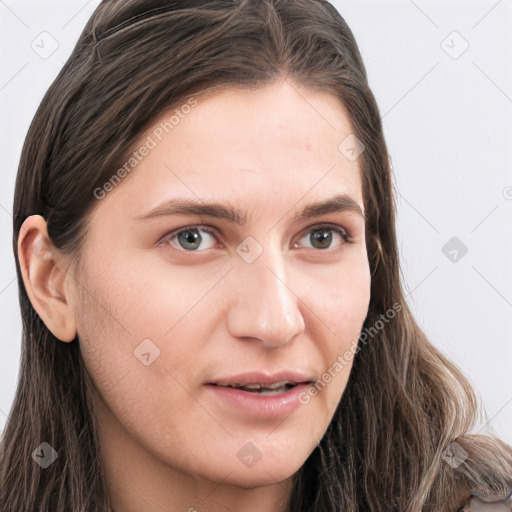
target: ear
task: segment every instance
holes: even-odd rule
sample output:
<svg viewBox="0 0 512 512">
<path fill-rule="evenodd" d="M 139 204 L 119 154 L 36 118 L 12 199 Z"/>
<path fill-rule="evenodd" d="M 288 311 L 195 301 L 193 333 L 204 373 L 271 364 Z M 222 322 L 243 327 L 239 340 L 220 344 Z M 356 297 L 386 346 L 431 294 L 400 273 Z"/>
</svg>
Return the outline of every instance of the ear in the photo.
<svg viewBox="0 0 512 512">
<path fill-rule="evenodd" d="M 71 298 L 71 291 L 74 280 L 67 270 L 64 257 L 54 246 L 48 236 L 46 222 L 41 215 L 33 215 L 26 218 L 19 233 L 17 245 L 19 263 L 26 291 L 32 305 L 39 316 L 54 336 L 64 342 L 74 341 L 77 332 Z"/>
</svg>

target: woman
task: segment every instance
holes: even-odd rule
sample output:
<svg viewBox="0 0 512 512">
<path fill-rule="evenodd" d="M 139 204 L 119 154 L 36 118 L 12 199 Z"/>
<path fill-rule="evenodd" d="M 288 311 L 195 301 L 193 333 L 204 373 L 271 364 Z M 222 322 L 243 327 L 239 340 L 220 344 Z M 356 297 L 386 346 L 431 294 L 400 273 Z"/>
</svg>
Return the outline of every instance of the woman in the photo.
<svg viewBox="0 0 512 512">
<path fill-rule="evenodd" d="M 92 16 L 67 63 L 44 98 L 27 135 L 16 183 L 13 238 L 24 327 L 20 382 L 1 444 L 0 510 L 103 511 L 393 511 L 511 510 L 512 449 L 497 438 L 468 434 L 480 411 L 473 391 L 460 371 L 430 344 L 410 313 L 400 281 L 391 172 L 379 114 L 353 34 L 335 9 L 324 0 L 260 0 L 116 1 L 104 1 Z"/>
</svg>

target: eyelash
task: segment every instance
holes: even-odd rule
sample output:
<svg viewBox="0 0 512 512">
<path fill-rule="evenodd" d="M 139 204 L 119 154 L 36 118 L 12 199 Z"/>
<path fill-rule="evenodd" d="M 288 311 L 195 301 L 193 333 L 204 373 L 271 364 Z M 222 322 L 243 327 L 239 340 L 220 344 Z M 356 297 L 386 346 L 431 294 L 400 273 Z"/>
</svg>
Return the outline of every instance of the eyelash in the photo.
<svg viewBox="0 0 512 512">
<path fill-rule="evenodd" d="M 353 244 L 354 240 L 347 230 L 338 225 L 326 223 L 328 224 L 322 224 L 311 226 L 304 231 L 304 235 L 300 236 L 301 239 L 310 232 L 315 231 L 319 231 L 323 229 L 327 229 L 335 232 L 339 234 L 343 240 L 345 244 Z M 217 231 L 207 226 L 199 225 L 191 225 L 168 233 L 161 239 L 161 243 L 165 243 L 169 242 L 171 245 L 175 246 L 171 241 L 182 233 L 189 231 L 203 231 L 217 238 Z M 187 250 L 179 247 L 177 250 L 186 253 L 195 253 L 205 251 L 197 250 Z M 319 252 L 327 252 L 335 249 L 329 248 L 327 249 L 316 249 Z"/>
</svg>

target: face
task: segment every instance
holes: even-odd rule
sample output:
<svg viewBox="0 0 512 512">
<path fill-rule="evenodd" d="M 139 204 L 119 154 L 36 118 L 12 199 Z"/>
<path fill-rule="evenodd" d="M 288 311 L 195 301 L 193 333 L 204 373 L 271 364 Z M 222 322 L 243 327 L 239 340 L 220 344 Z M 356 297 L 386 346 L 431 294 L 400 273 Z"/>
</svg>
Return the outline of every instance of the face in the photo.
<svg viewBox="0 0 512 512">
<path fill-rule="evenodd" d="M 201 98 L 162 136 L 161 123 L 170 118 L 167 112 L 140 140 L 139 148 L 152 138 L 147 153 L 128 177 L 96 203 L 76 278 L 74 308 L 81 351 L 92 382 L 100 429 L 114 436 L 135 440 L 152 460 L 186 474 L 245 487 L 260 486 L 288 478 L 300 468 L 324 435 L 343 393 L 351 368 L 351 359 L 337 365 L 344 353 L 353 349 L 367 313 L 370 297 L 370 276 L 365 237 L 364 209 L 359 163 L 345 157 L 338 147 L 352 132 L 347 113 L 335 97 L 326 93 L 295 89 L 283 81 L 256 92 L 226 90 Z M 266 379 L 277 381 L 318 381 L 314 391 L 308 384 L 267 395 L 210 384 L 253 383 Z M 322 211 L 307 207 L 344 195 Z M 212 202 L 223 209 L 203 209 Z M 192 211 L 191 203 L 204 207 Z M 239 218 L 228 217 L 231 209 Z"/>
</svg>

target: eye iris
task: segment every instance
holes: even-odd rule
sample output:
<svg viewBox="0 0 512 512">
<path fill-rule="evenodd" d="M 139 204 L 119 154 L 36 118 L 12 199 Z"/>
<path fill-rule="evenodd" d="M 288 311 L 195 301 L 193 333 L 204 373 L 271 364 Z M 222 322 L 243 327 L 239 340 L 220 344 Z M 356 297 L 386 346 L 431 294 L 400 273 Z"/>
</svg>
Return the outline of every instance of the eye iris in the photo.
<svg viewBox="0 0 512 512">
<path fill-rule="evenodd" d="M 332 240 L 332 233 L 329 229 L 323 228 L 325 229 L 319 229 L 314 231 L 311 240 L 316 242 L 320 242 L 320 247 L 316 247 L 323 249 L 323 248 L 327 248 L 330 244 Z M 327 234 L 327 236 L 324 235 Z"/>
<path fill-rule="evenodd" d="M 190 230 L 181 232 L 178 236 L 178 239 L 183 248 L 188 250 L 193 249 L 197 249 L 197 246 L 201 244 L 202 239 L 201 235 L 196 231 Z M 183 240 L 187 244 L 194 244 L 198 245 L 194 247 L 189 247 L 185 246 L 181 243 Z"/>
<path fill-rule="evenodd" d="M 178 233 L 177 237 L 180 244 L 185 250 L 193 250 L 198 248 L 202 241 L 202 237 L 199 233 L 200 230 L 190 229 Z M 326 249 L 332 244 L 332 228 L 319 228 L 311 232 L 310 239 L 314 247 L 320 249 Z"/>
</svg>

